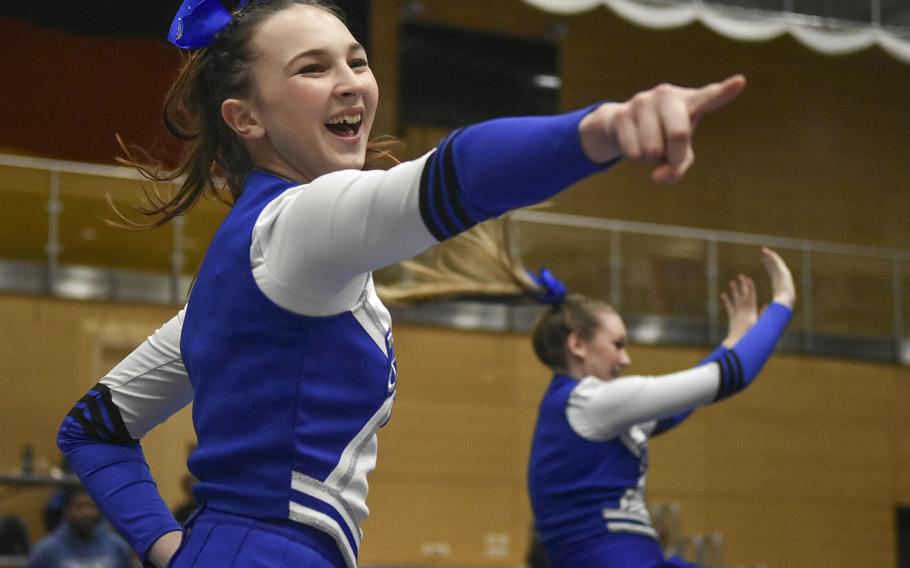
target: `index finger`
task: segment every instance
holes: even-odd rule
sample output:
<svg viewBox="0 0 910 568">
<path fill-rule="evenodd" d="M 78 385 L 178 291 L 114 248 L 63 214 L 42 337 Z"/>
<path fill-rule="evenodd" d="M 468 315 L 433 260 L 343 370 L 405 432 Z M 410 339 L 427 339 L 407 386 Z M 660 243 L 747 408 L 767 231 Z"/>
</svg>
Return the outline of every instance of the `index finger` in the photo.
<svg viewBox="0 0 910 568">
<path fill-rule="evenodd" d="M 746 86 L 746 80 L 743 75 L 738 74 L 728 78 L 721 82 L 712 83 L 695 90 L 686 101 L 693 120 L 697 120 L 706 113 L 714 111 L 726 105 L 738 96 Z"/>
</svg>

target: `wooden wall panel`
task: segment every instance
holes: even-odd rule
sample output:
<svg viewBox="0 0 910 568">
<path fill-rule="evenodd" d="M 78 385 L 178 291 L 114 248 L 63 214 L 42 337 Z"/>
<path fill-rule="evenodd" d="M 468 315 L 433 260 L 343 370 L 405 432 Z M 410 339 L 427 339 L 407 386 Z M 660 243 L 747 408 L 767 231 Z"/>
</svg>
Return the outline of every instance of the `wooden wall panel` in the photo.
<svg viewBox="0 0 910 568">
<path fill-rule="evenodd" d="M 751 499 L 711 499 L 707 506 L 713 529 L 721 528 L 726 540 L 726 560 L 731 563 L 762 563 L 770 568 L 784 568 L 794 566 L 817 567 L 894 567 L 892 511 L 884 512 L 864 505 L 802 501 L 783 503 L 765 500 L 761 494 L 757 494 Z"/>
<path fill-rule="evenodd" d="M 750 85 L 738 101 L 700 126 L 696 145 L 697 163 L 687 178 L 672 189 L 654 187 L 642 166 L 622 162 L 609 175 L 592 178 L 556 199 L 556 210 L 586 215 L 904 248 L 910 243 L 910 228 L 903 221 L 910 212 L 905 195 L 910 166 L 902 150 L 910 145 L 910 68 L 877 49 L 840 57 L 819 56 L 786 36 L 770 42 L 746 43 L 728 40 L 699 25 L 657 32 L 632 25 L 605 9 L 596 9 L 577 16 L 559 17 L 534 10 L 518 0 L 503 0 L 492 4 L 482 0 L 421 0 L 410 16 L 424 21 L 536 38 L 560 37 L 563 108 L 573 109 L 604 99 L 620 100 L 663 81 L 694 86 L 739 72 L 746 73 Z M 397 132 L 397 23 L 403 4 L 398 0 L 374 0 L 372 59 L 383 93 L 377 127 L 383 132 Z M 424 148 L 409 148 L 411 155 Z"/>
<path fill-rule="evenodd" d="M 398 397 L 392 420 L 380 436 L 380 464 L 371 481 L 371 508 L 376 514 L 366 525 L 362 562 L 375 564 L 514 565 L 515 553 L 520 555 L 529 523 L 527 508 L 515 505 L 525 502 L 523 487 L 524 467 L 517 471 L 516 464 L 525 462 L 526 449 L 518 441 L 520 426 L 515 399 L 515 381 L 510 370 L 509 344 L 516 339 L 504 334 L 459 332 L 448 330 L 399 326 L 395 338 L 399 367 Z"/>
<path fill-rule="evenodd" d="M 124 341 L 136 344 L 168 317 L 172 310 L 164 308 L 64 301 L 34 297 L 0 296 L 0 357 L 5 408 L 0 417 L 0 470 L 19 469 L 22 447 L 27 443 L 34 447 L 36 469 L 42 471 L 57 463 L 56 434 L 62 419 L 72 406 L 100 377 L 98 369 L 104 366 L 103 346 Z M 0 511 L 23 515 L 33 537 L 42 535 L 40 515 L 49 491 L 44 489 L 15 490 L 16 498 L 0 500 Z"/>
<path fill-rule="evenodd" d="M 722 531 L 728 546 L 727 562 L 765 562 L 767 566 L 884 567 L 893 565 L 893 505 L 910 502 L 910 369 L 842 360 L 777 356 L 750 390 L 722 404 L 699 410 L 682 428 L 653 440 L 649 491 L 653 501 L 678 501 L 682 506 L 685 532 Z M 525 489 L 525 467 L 538 402 L 549 376 L 533 359 L 527 336 L 459 331 L 409 325 L 396 327 L 396 347 L 400 364 L 399 396 L 391 423 L 381 432 L 379 467 L 371 478 L 371 518 L 366 527 L 363 564 L 414 564 L 448 566 L 520 566 L 531 520 Z M 63 414 L 108 367 L 173 313 L 170 308 L 62 301 L 39 298 L 0 296 L 0 325 L 5 341 L 0 344 L 4 391 L 12 402 L 0 416 L 0 470 L 17 469 L 23 443 L 33 444 L 41 469 L 56 461 L 55 434 Z M 146 438 L 143 444 L 164 496 L 172 506 L 179 502 L 186 447 L 194 439 L 187 409 Z M 633 372 L 657 374 L 691 366 L 704 354 L 698 349 L 632 346 Z M 40 512 L 47 490 L 8 492 L 0 503 L 0 510 L 24 515 L 34 535 L 40 535 Z"/>
</svg>

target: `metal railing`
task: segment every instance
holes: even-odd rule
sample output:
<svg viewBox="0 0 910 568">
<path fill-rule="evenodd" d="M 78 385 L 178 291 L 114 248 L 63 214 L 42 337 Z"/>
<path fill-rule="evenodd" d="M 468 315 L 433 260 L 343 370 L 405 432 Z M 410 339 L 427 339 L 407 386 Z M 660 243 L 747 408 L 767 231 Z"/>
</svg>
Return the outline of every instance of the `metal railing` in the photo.
<svg viewBox="0 0 910 568">
<path fill-rule="evenodd" d="M 45 258 L 43 263 L 0 260 L 0 290 L 33 292 L 41 291 L 49 295 L 85 299 L 122 299 L 177 304 L 185 297 L 190 280 L 185 273 L 184 237 L 186 217 L 176 217 L 171 225 L 173 247 L 168 254 L 169 274 L 162 274 L 158 272 L 102 269 L 90 266 L 62 266 L 60 260 L 62 249 L 59 226 L 64 209 L 61 193 L 61 174 L 107 178 L 136 182 L 146 181 L 135 168 L 13 155 L 0 154 L 0 167 L 42 171 L 48 173 L 46 210 L 47 214 L 47 237 L 44 247 Z M 0 176 L 0 196 L 4 190 L 2 174 Z"/>
<path fill-rule="evenodd" d="M 557 229 L 566 246 L 548 245 L 547 256 L 558 259 L 571 255 L 571 242 L 589 242 L 590 255 L 596 255 L 597 244 L 591 245 L 591 238 L 573 238 L 571 231 L 601 234 L 600 250 L 608 252 L 608 260 L 603 263 L 609 272 L 608 287 L 588 291 L 608 300 L 628 319 L 638 320 L 639 339 L 648 342 L 658 337 L 684 343 L 681 339 L 666 336 L 685 334 L 695 338 L 694 342 L 718 342 L 723 325 L 719 295 L 722 272 L 732 274 L 743 268 L 742 253 L 724 255 L 720 249 L 772 247 L 787 258 L 797 280 L 798 303 L 795 316 L 797 332 L 791 333 L 785 344 L 791 349 L 809 353 L 840 355 L 908 363 L 908 343 L 905 337 L 909 268 L 907 262 L 910 251 L 748 233 L 673 226 L 528 210 L 515 212 L 512 219 L 537 229 L 548 226 Z M 696 264 L 704 280 L 699 290 L 689 294 L 688 305 L 699 306 L 695 311 L 649 310 L 642 313 L 641 306 L 626 306 L 627 286 L 623 285 L 626 269 L 634 257 L 653 257 L 662 247 L 670 258 L 681 241 L 688 241 L 684 257 Z M 849 305 L 855 314 L 873 311 L 883 316 L 867 329 L 833 313 L 832 305 L 843 307 Z M 650 252 L 625 246 L 631 236 L 651 238 Z M 664 330 L 658 333 L 648 332 L 647 318 L 653 314 L 662 315 Z M 691 325 L 672 326 L 674 316 L 685 316 Z M 820 278 L 822 258 L 825 264 L 824 279 Z M 751 272 L 755 273 L 758 266 L 756 256 Z"/>
<path fill-rule="evenodd" d="M 755 251 L 746 263 L 743 250 L 768 245 L 783 253 L 798 279 L 799 300 L 792 331 L 782 341 L 785 348 L 802 352 L 910 363 L 910 344 L 905 337 L 910 271 L 907 261 L 910 251 L 754 234 L 624 221 L 523 209 L 512 216 L 519 227 L 521 251 L 527 265 L 548 264 L 575 289 L 608 300 L 623 313 L 634 341 L 651 343 L 707 344 L 719 341 L 724 325 L 719 295 L 724 280 L 739 271 L 759 272 Z M 107 267 L 100 264 L 63 262 L 60 228 L 67 215 L 61 195 L 61 177 L 109 178 L 134 183 L 143 178 L 132 168 L 0 154 L 0 204 L 16 207 L 9 195 L 23 195 L 25 190 L 7 193 L 4 172 L 35 170 L 46 173 L 47 187 L 30 187 L 31 206 L 42 201 L 46 212 L 46 236 L 42 252 L 27 258 L 4 258 L 0 253 L 0 291 L 48 294 L 66 298 L 136 301 L 179 305 L 185 300 L 195 259 L 187 259 L 187 234 L 194 220 L 181 217 L 171 224 L 169 250 L 162 251 L 159 269 Z M 404 320 L 468 328 L 526 330 L 536 314 L 536 308 L 458 302 L 395 310 Z M 105 193 L 98 191 L 92 198 L 103 200 Z"/>
</svg>

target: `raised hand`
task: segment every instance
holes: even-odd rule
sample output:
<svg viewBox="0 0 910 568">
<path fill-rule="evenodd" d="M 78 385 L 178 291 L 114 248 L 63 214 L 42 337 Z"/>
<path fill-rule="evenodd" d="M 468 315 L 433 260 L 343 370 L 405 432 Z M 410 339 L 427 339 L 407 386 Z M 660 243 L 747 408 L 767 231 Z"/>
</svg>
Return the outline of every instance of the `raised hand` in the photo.
<svg viewBox="0 0 910 568">
<path fill-rule="evenodd" d="M 790 308 L 793 308 L 796 298 L 795 286 L 792 275 L 787 265 L 776 252 L 766 247 L 762 247 L 761 252 L 761 261 L 771 280 L 773 297 L 773 301 L 784 305 Z"/>
<path fill-rule="evenodd" d="M 757 296 L 754 283 L 751 278 L 741 274 L 737 278 L 731 279 L 728 285 L 730 292 L 722 292 L 721 296 L 727 315 L 729 324 L 728 333 L 723 342 L 724 347 L 732 348 L 752 326 L 757 320 Z"/>
<path fill-rule="evenodd" d="M 670 183 L 680 180 L 695 160 L 692 142 L 694 131 L 703 116 L 724 106 L 737 97 L 747 84 L 743 75 L 735 75 L 723 81 L 696 88 L 686 88 L 663 84 L 637 94 L 624 103 L 605 103 L 585 117 L 579 126 L 582 148 L 591 160 L 598 163 L 604 163 L 620 156 L 656 165 L 650 176 L 655 182 Z"/>
</svg>

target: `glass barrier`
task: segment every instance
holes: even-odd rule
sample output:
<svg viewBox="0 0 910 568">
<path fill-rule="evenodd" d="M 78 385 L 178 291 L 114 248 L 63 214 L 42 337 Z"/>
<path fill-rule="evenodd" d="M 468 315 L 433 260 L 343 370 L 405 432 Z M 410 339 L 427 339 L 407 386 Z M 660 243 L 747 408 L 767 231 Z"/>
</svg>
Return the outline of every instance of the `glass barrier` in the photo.
<svg viewBox="0 0 910 568">
<path fill-rule="evenodd" d="M 799 299 L 793 322 L 783 342 L 784 348 L 812 353 L 910 363 L 910 344 L 904 337 L 910 325 L 910 267 L 907 251 L 567 215 L 533 209 L 518 212 L 512 216 L 520 258 L 532 271 L 546 266 L 567 283 L 569 289 L 608 301 L 626 318 L 633 341 L 707 345 L 719 341 L 725 332 L 725 314 L 720 295 L 738 274 L 747 274 L 755 281 L 761 302 L 770 299 L 770 286 L 758 259 L 761 244 L 777 249 L 793 271 Z M 131 169 L 0 154 L 0 291 L 46 293 L 81 299 L 106 299 L 181 304 L 209 241 L 229 208 L 214 199 L 203 200 L 187 215 L 157 230 L 127 232 L 106 221 L 117 219 L 106 198 L 135 219 L 142 219 L 132 209 L 142 196 L 143 182 Z M 538 306 L 490 307 L 455 303 L 442 307 L 428 306 L 402 314 L 406 321 L 448 322 L 490 329 L 527 330 Z M 400 272 L 393 267 L 377 273 L 377 280 L 394 281 Z"/>
<path fill-rule="evenodd" d="M 0 241 L 0 258 L 23 261 L 41 259 L 45 257 L 45 247 L 48 240 L 48 193 L 52 174 L 46 170 L 5 167 L 0 167 L 0 225 L 1 236 Z"/>
</svg>

